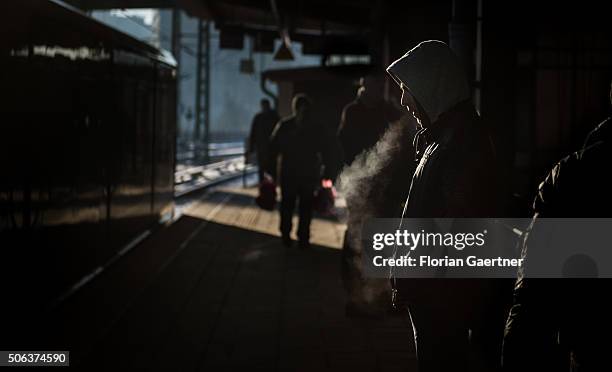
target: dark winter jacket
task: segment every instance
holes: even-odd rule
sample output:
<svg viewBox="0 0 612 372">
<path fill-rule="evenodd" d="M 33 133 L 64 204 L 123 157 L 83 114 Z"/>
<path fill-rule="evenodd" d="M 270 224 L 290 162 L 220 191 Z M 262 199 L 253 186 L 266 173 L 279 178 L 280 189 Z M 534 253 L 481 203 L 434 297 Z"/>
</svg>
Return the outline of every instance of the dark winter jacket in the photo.
<svg viewBox="0 0 612 372">
<path fill-rule="evenodd" d="M 275 126 L 279 120 L 279 116 L 275 110 L 268 110 L 256 114 L 252 122 L 249 140 L 249 151 L 257 151 L 260 156 L 266 156 L 268 149 L 270 136 Z M 266 162 L 266 159 L 262 160 Z"/>
<path fill-rule="evenodd" d="M 521 272 L 515 286 L 513 305 L 507 321 L 504 342 L 504 366 L 507 371 L 540 370 L 553 371 L 600 371 L 609 369 L 610 335 L 612 331 L 609 316 L 609 295 L 612 289 L 612 282 L 608 279 L 544 279 L 524 278 Z M 612 119 L 607 119 L 590 133 L 583 149 L 561 160 L 552 170 L 540 186 L 534 205 L 535 214 L 530 231 L 523 242 L 522 253 L 525 265 L 529 265 L 531 232 L 541 218 L 551 218 L 612 217 L 612 184 L 607 174 L 612 160 Z"/>
<path fill-rule="evenodd" d="M 281 185 L 290 182 L 306 182 L 315 184 L 322 178 L 331 178 L 334 173 L 333 162 L 330 154 L 332 150 L 333 140 L 322 127 L 315 122 L 307 119 L 304 123 L 298 124 L 297 119 L 293 116 L 281 120 L 276 126 L 270 138 L 270 149 L 269 172 L 276 179 L 280 178 Z M 277 174 L 277 161 L 279 154 L 281 159 L 280 175 Z"/>
<path fill-rule="evenodd" d="M 416 157 L 418 165 L 414 174 L 404 214 L 407 218 L 442 217 L 496 217 L 498 198 L 497 192 L 498 188 L 495 163 L 495 153 L 489 134 L 470 102 L 462 102 L 449 111 L 441 115 L 439 120 L 433 125 L 420 131 L 415 139 Z"/>
</svg>

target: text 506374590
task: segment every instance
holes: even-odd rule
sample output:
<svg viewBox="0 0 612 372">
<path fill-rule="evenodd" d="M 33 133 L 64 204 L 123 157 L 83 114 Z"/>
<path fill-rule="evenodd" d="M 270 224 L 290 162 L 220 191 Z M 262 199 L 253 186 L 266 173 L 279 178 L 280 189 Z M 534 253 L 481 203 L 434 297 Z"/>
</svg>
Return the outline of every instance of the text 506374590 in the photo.
<svg viewBox="0 0 612 372">
<path fill-rule="evenodd" d="M 69 366 L 69 351 L 0 351 L 0 366 Z"/>
</svg>

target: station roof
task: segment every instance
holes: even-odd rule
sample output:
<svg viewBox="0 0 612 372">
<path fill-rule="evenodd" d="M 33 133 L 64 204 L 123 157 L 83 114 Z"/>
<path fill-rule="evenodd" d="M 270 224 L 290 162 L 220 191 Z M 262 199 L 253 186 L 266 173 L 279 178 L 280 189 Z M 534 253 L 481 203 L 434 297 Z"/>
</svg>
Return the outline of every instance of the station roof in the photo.
<svg viewBox="0 0 612 372">
<path fill-rule="evenodd" d="M 15 6 L 4 2 L 0 2 L 0 15 L 11 14 L 11 16 L 0 23 L 0 34 L 7 35 L 3 39 L 3 46 L 10 48 L 21 48 L 27 45 L 39 46 L 49 48 L 45 53 L 72 54 L 99 52 L 103 49 L 114 49 L 128 51 L 174 67 L 177 63 L 171 55 L 133 37 L 117 30 L 87 16 L 82 12 L 63 2 L 55 0 L 44 2 L 33 0 L 22 0 L 18 6 L 20 11 L 12 14 L 10 12 Z M 35 28 L 31 27 L 33 23 L 40 24 L 46 26 Z M 63 27 L 56 27 L 56 23 L 61 23 Z"/>
<path fill-rule="evenodd" d="M 204 19 L 213 19 L 218 22 L 239 24 L 264 28 L 277 26 L 272 9 L 272 2 L 268 0 L 65 0 L 73 5 L 83 9 L 169 8 L 179 7 L 192 16 Z M 300 25 L 320 28 L 321 23 L 325 23 L 329 30 L 337 28 L 348 30 L 369 23 L 378 2 L 383 5 L 384 1 L 359 0 L 311 0 L 307 1 L 295 0 L 276 0 L 278 11 Z M 412 1 L 412 3 L 428 3 L 425 1 Z"/>
<path fill-rule="evenodd" d="M 172 8 L 179 7 L 191 16 L 207 20 L 214 20 L 216 26 L 231 39 L 233 33 L 239 41 L 242 35 L 249 34 L 257 37 L 265 45 L 259 51 L 269 51 L 274 38 L 278 38 L 280 29 L 286 29 L 292 40 L 302 42 L 304 54 L 367 54 L 373 45 L 382 39 L 381 30 L 385 29 L 390 32 L 401 30 L 405 33 L 409 28 L 414 39 L 445 38 L 452 9 L 452 0 L 414 0 L 398 3 L 382 0 L 65 0 L 84 10 L 95 9 L 134 8 Z M 273 4 L 277 5 L 275 13 Z"/>
</svg>

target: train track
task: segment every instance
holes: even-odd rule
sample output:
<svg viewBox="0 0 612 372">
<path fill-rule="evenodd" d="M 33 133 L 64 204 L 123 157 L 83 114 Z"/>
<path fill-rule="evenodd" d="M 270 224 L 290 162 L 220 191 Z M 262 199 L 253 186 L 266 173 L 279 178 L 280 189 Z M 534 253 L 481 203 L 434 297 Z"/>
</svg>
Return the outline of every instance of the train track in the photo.
<svg viewBox="0 0 612 372">
<path fill-rule="evenodd" d="M 195 191 L 208 187 L 233 179 L 240 177 L 247 177 L 248 175 L 257 171 L 257 166 L 246 163 L 244 156 L 234 156 L 224 160 L 203 165 L 194 166 L 178 165 L 175 174 L 175 197 L 180 197 Z"/>
</svg>

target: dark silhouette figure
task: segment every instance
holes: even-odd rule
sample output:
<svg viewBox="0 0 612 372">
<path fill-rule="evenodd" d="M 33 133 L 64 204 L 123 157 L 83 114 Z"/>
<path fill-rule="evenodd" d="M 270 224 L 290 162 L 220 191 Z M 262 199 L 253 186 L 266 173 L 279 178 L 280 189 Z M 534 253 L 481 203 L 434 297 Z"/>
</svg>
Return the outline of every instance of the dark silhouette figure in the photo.
<svg viewBox="0 0 612 372">
<path fill-rule="evenodd" d="M 324 127 L 314 119 L 311 100 L 305 95 L 299 94 L 293 98 L 292 105 L 293 115 L 280 121 L 276 126 L 270 138 L 270 157 L 269 172 L 275 180 L 280 181 L 281 193 L 280 228 L 285 245 L 291 245 L 292 216 L 294 211 L 296 202 L 299 202 L 299 224 L 297 234 L 301 248 L 307 248 L 309 244 L 314 193 L 322 178 L 331 178 L 333 172 L 329 154 L 332 146 L 331 138 L 327 135 Z M 280 170 L 277 170 L 277 160 L 280 154 Z M 321 172 L 323 166 L 324 173 Z"/>
<path fill-rule="evenodd" d="M 249 147 L 248 152 L 251 153 L 256 152 L 259 165 L 258 175 L 260 184 L 262 182 L 264 177 L 265 165 L 269 158 L 269 139 L 274 127 L 279 122 L 279 117 L 276 111 L 271 108 L 270 101 L 266 99 L 261 99 L 261 111 L 255 115 L 252 122 L 249 140 Z"/>
<path fill-rule="evenodd" d="M 612 329 L 609 317 L 610 308 L 608 295 L 612 288 L 610 279 L 582 278 L 564 279 L 549 279 L 527 278 L 520 272 L 515 285 L 513 305 L 507 320 L 504 340 L 503 363 L 505 371 L 545 370 L 550 371 L 601 371 L 610 369 L 610 336 Z M 541 218 L 610 218 L 612 214 L 612 183 L 606 173 L 612 161 L 612 118 L 608 118 L 594 129 L 588 136 L 583 149 L 561 160 L 552 170 L 540 185 L 534 204 L 534 215 L 531 227 L 523 242 L 522 253 L 525 265 L 529 265 L 530 252 L 537 247 L 530 247 L 530 243 L 538 232 L 537 227 Z M 588 266 L 594 277 L 597 273 L 597 263 L 587 261 L 588 257 L 582 257 L 581 275 Z M 565 272 L 572 262 L 566 262 Z"/>
<path fill-rule="evenodd" d="M 385 132 L 391 122 L 398 120 L 401 115 L 399 111 L 388 102 L 384 100 L 384 81 L 382 77 L 378 76 L 368 76 L 361 79 L 356 99 L 344 107 L 342 113 L 337 135 L 343 151 L 343 160 L 345 165 L 349 165 L 354 161 L 355 157 L 364 151 L 372 148 Z"/>
<path fill-rule="evenodd" d="M 470 101 L 470 88 L 464 71 L 456 56 L 444 42 L 426 40 L 387 67 L 387 71 L 402 88 L 402 103 L 415 118 L 422 128 L 415 137 L 416 166 L 402 218 L 430 218 L 493 217 L 500 216 L 497 173 L 494 150 L 490 136 Z M 504 301 L 509 302 L 511 283 L 479 279 L 398 279 L 392 279 L 396 306 L 407 306 L 415 334 L 419 371 L 465 371 L 469 368 L 491 371 L 499 369 L 504 320 L 507 310 Z"/>
</svg>

